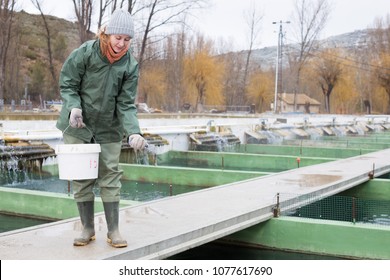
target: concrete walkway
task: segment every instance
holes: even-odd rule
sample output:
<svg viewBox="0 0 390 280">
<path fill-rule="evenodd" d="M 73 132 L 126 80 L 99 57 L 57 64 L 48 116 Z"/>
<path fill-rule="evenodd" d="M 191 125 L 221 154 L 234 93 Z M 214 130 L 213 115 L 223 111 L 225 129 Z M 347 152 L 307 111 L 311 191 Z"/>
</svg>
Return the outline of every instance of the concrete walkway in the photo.
<svg viewBox="0 0 390 280">
<path fill-rule="evenodd" d="M 369 173 L 373 172 L 375 177 L 390 172 L 390 149 L 351 158 L 306 167 L 194 192 L 145 203 L 121 209 L 120 216 L 120 225 L 122 236 L 128 240 L 128 247 L 119 249 L 112 248 L 105 242 L 106 225 L 103 213 L 99 213 L 95 217 L 97 240 L 84 247 L 75 247 L 71 244 L 82 228 L 78 218 L 0 234 L 0 260 L 24 260 L 31 259 L 48 260 L 57 259 L 162 259 L 222 237 L 264 221 L 273 217 L 273 212 L 278 192 L 282 210 L 313 202 L 314 196 L 318 199 L 333 195 L 369 180 Z"/>
</svg>

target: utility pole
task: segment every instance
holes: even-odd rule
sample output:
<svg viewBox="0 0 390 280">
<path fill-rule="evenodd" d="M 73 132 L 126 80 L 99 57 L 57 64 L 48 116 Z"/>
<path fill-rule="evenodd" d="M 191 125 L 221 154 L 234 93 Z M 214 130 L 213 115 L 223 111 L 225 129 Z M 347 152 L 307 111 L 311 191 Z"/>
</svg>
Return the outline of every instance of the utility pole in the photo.
<svg viewBox="0 0 390 280">
<path fill-rule="evenodd" d="M 283 38 L 283 34 L 282 27 L 283 23 L 290 23 L 290 21 L 286 21 L 284 22 L 280 19 L 279 24 L 278 42 L 277 49 L 276 66 L 275 81 L 275 86 L 274 107 L 274 113 L 278 113 L 278 108 L 277 110 L 278 102 L 278 93 L 282 92 L 282 56 Z M 279 22 L 272 22 L 273 24 L 277 24 Z"/>
<path fill-rule="evenodd" d="M 30 80 L 28 76 L 26 74 L 25 76 L 25 88 L 24 99 L 27 100 L 28 96 L 28 85 L 30 82 Z"/>
</svg>

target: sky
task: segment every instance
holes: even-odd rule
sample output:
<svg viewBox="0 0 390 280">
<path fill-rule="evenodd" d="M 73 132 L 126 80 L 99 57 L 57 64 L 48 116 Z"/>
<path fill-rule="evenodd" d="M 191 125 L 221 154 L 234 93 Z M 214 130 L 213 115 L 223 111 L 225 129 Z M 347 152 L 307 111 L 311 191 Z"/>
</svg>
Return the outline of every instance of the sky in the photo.
<svg viewBox="0 0 390 280">
<path fill-rule="evenodd" d="M 198 31 L 214 41 L 226 41 L 232 50 L 237 51 L 248 48 L 249 43 L 248 38 L 249 30 L 245 14 L 252 6 L 256 7 L 256 11 L 263 16 L 260 26 L 260 31 L 255 48 L 259 48 L 277 45 L 278 40 L 279 22 L 291 21 L 294 4 L 296 0 L 209 0 L 212 5 L 207 9 L 195 14 L 193 27 L 194 31 Z M 330 17 L 321 35 L 321 38 L 337 35 L 374 26 L 375 19 L 390 16 L 390 0 L 328 0 L 332 7 Z M 65 0 L 61 1 L 53 0 L 42 0 L 45 13 L 74 21 L 72 0 Z M 32 5 L 30 0 L 18 0 L 19 8 L 31 13 L 37 13 L 37 11 Z M 290 24 L 283 24 L 283 29 L 288 39 Z M 277 25 L 272 23 L 277 21 Z"/>
</svg>

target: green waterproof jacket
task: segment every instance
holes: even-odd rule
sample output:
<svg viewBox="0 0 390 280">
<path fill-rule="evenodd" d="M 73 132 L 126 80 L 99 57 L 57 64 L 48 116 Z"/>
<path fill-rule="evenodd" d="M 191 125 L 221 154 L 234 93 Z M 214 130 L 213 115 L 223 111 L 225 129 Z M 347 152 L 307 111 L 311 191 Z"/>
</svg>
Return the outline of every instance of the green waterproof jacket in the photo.
<svg viewBox="0 0 390 280">
<path fill-rule="evenodd" d="M 92 40 L 85 43 L 71 53 L 65 62 L 62 68 L 59 81 L 60 91 L 63 101 L 63 106 L 56 127 L 65 133 L 73 136 L 87 142 L 95 141 L 98 143 L 102 143 L 118 142 L 132 134 L 141 134 L 137 114 L 137 109 L 135 103 L 138 81 L 138 63 L 131 54 L 130 51 L 118 61 L 112 64 L 101 54 L 99 40 Z M 72 108 L 78 108 L 82 109 L 83 118 L 86 128 L 73 128 L 69 126 L 69 117 Z"/>
</svg>

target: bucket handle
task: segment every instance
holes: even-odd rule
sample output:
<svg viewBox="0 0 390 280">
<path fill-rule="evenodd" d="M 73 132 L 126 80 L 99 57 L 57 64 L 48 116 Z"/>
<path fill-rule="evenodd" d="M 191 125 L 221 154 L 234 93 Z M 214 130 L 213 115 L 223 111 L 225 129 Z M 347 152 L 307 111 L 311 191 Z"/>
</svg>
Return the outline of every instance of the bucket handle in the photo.
<svg viewBox="0 0 390 280">
<path fill-rule="evenodd" d="M 82 127 L 85 128 L 91 133 L 92 138 L 94 141 L 94 143 L 97 143 L 92 131 L 86 126 Z M 62 132 L 63 135 L 70 126 L 70 123 Z"/>
</svg>

